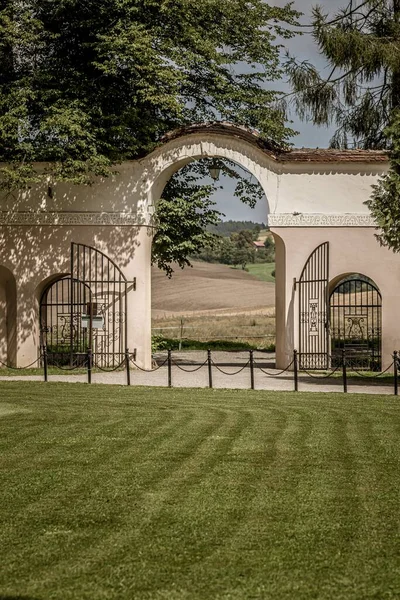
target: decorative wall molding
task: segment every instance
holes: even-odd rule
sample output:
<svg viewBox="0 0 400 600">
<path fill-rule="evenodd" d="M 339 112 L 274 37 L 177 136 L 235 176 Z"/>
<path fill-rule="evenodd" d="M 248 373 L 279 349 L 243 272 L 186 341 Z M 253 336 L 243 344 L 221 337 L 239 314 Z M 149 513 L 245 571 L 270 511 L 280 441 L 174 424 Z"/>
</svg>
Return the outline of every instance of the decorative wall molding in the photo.
<svg viewBox="0 0 400 600">
<path fill-rule="evenodd" d="M 0 225 L 12 225 L 33 226 L 37 225 L 54 226 L 118 226 L 123 226 L 144 225 L 148 224 L 149 217 L 140 217 L 137 213 L 97 212 L 17 212 L 12 212 L 0 211 Z"/>
<path fill-rule="evenodd" d="M 100 212 L 36 212 L 30 211 L 22 212 L 0 211 L 0 225 L 41 226 L 131 226 L 150 225 L 151 215 L 140 215 L 136 213 Z M 283 213 L 268 215 L 268 226 L 273 227 L 377 227 L 371 215 L 359 214 L 300 214 Z"/>
<path fill-rule="evenodd" d="M 376 227 L 376 223 L 370 215 L 364 214 L 294 214 L 287 213 L 285 214 L 272 214 L 268 215 L 268 226 L 273 227 Z"/>
</svg>

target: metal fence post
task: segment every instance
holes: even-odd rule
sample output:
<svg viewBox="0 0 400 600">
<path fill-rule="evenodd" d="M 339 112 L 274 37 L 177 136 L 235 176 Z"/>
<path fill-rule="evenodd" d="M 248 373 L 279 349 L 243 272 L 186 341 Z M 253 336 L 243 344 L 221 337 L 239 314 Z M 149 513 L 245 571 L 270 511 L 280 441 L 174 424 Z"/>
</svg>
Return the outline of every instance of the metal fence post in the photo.
<svg viewBox="0 0 400 600">
<path fill-rule="evenodd" d="M 293 360 L 294 368 L 294 391 L 297 392 L 298 392 L 298 351 L 296 350 L 294 350 L 294 356 Z"/>
<path fill-rule="evenodd" d="M 43 345 L 43 357 L 44 377 L 44 381 L 47 382 L 48 382 L 48 365 L 47 346 L 45 345 Z"/>
<path fill-rule="evenodd" d="M 127 348 L 125 352 L 125 361 L 127 380 L 127 385 L 129 386 L 131 385 L 130 370 L 130 358 L 129 349 Z"/>
<path fill-rule="evenodd" d="M 167 360 L 168 366 L 168 387 L 171 388 L 172 386 L 172 353 L 171 349 L 168 349 L 168 356 Z"/>
<path fill-rule="evenodd" d="M 343 386 L 343 392 L 347 394 L 348 389 L 347 382 L 347 375 L 346 356 L 345 349 L 342 349 L 342 366 Z"/>
<path fill-rule="evenodd" d="M 208 372 L 209 382 L 209 388 L 211 388 L 213 387 L 212 374 L 212 367 L 211 350 L 208 350 L 207 353 Z"/>
<path fill-rule="evenodd" d="M 394 379 L 394 395 L 397 396 L 398 394 L 398 352 L 394 350 L 393 355 L 393 359 Z"/>
<path fill-rule="evenodd" d="M 251 350 L 249 351 L 250 357 L 249 359 L 250 369 L 251 389 L 253 390 L 255 389 L 254 372 L 254 355 L 253 350 Z"/>
<path fill-rule="evenodd" d="M 87 354 L 87 381 L 90 385 L 91 384 L 92 376 L 92 350 L 89 348 L 88 347 Z"/>
</svg>

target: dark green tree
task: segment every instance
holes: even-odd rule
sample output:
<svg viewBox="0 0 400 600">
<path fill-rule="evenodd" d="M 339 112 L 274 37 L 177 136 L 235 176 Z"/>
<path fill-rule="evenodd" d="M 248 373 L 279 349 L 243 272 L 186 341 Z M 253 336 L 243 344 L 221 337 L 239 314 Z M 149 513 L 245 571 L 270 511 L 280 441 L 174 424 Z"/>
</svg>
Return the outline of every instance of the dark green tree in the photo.
<svg viewBox="0 0 400 600">
<path fill-rule="evenodd" d="M 237 246 L 229 241 L 232 248 L 228 249 L 226 244 L 222 250 L 220 237 L 212 232 L 212 228 L 219 223 L 223 214 L 215 209 L 215 204 L 212 199 L 212 195 L 216 188 L 222 186 L 203 184 L 204 178 L 209 176 L 211 166 L 218 167 L 224 175 L 234 180 L 236 184 L 234 195 L 248 205 L 254 207 L 257 201 L 263 197 L 263 191 L 259 183 L 253 180 L 250 174 L 231 161 L 205 158 L 185 166 L 172 177 L 166 186 L 158 205 L 156 219 L 156 229 L 152 249 L 153 263 L 165 271 L 169 277 L 174 272 L 171 264 L 174 263 L 183 268 L 191 265 L 190 258 L 203 252 L 226 264 L 238 264 L 242 259 L 235 263 L 232 257 Z M 253 240 L 253 231 L 247 231 L 248 239 Z M 238 236 L 241 240 L 242 231 L 230 237 Z M 218 257 L 223 250 L 224 260 Z M 227 258 L 230 253 L 231 259 Z"/>
<path fill-rule="evenodd" d="M 346 148 L 349 142 L 364 148 L 390 148 L 391 141 L 384 131 L 391 119 L 394 110 L 400 107 L 400 0 L 350 0 L 346 6 L 333 16 L 325 15 L 320 7 L 313 8 L 312 32 L 321 54 L 326 58 L 330 68 L 328 77 L 324 78 L 312 64 L 291 59 L 288 64 L 289 75 L 293 87 L 295 108 L 303 118 L 309 118 L 319 125 L 336 124 L 337 130 L 331 141 L 331 146 Z"/>
<path fill-rule="evenodd" d="M 261 0 L 196 0 L 12 0 L 3 0 L 0 6 L 0 160 L 3 164 L 0 174 L 3 187 L 19 187 L 42 177 L 34 168 L 35 161 L 48 164 L 45 175 L 80 183 L 90 181 L 93 175 L 107 175 L 115 163 L 139 157 L 151 151 L 166 132 L 189 123 L 217 120 L 225 120 L 256 128 L 265 136 L 278 143 L 285 142 L 291 134 L 284 124 L 283 114 L 275 106 L 276 93 L 265 87 L 263 83 L 280 77 L 278 37 L 289 37 L 297 15 L 289 5 L 282 8 L 273 7 Z M 246 74 L 234 67 L 239 63 L 253 66 Z"/>
<path fill-rule="evenodd" d="M 377 237 L 380 243 L 400 252 L 400 0 L 351 0 L 346 6 L 331 19 L 317 7 L 313 9 L 313 34 L 321 52 L 329 62 L 331 69 L 328 77 L 324 80 L 313 65 L 290 60 L 288 67 L 294 93 L 295 106 L 302 117 L 311 119 L 318 125 L 336 123 L 337 129 L 331 141 L 331 146 L 346 148 L 349 143 L 368 149 L 385 148 L 390 151 L 390 170 L 375 188 L 367 204 L 380 229 Z"/>
</svg>

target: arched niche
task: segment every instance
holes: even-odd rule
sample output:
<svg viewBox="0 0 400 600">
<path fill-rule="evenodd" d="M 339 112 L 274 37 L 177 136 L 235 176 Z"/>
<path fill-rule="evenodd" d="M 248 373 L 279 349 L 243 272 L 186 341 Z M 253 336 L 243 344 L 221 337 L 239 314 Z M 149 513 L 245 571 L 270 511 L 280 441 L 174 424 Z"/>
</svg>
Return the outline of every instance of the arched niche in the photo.
<svg viewBox="0 0 400 600">
<path fill-rule="evenodd" d="M 340 366 L 344 351 L 347 363 L 350 368 L 379 371 L 382 369 L 382 298 L 380 290 L 373 280 L 364 274 L 356 273 L 347 273 L 338 276 L 331 281 L 329 287 L 329 332 L 332 367 Z"/>
<path fill-rule="evenodd" d="M 17 294 L 16 287 L 16 281 L 12 272 L 4 266 L 0 266 L 0 361 L 11 366 L 16 366 L 17 350 L 17 305 L 16 298 Z"/>
</svg>

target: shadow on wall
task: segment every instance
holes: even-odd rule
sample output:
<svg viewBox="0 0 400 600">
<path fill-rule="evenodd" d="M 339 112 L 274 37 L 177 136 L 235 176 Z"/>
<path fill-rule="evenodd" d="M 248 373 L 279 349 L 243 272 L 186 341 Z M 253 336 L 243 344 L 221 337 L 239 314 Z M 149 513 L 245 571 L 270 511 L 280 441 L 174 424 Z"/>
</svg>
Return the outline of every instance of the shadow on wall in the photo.
<svg viewBox="0 0 400 600">
<path fill-rule="evenodd" d="M 16 202 L 11 204 L 10 195 L 3 199 L 0 216 L 0 360 L 15 366 L 17 353 L 32 336 L 39 342 L 39 299 L 46 282 L 70 272 L 71 241 L 94 247 L 104 253 L 120 267 L 129 281 L 136 275 L 137 266 L 141 259 L 133 265 L 136 255 L 144 252 L 147 245 L 151 246 L 152 229 L 145 214 L 140 210 L 138 198 L 133 198 L 128 206 L 127 195 L 130 187 L 126 186 L 124 194 L 120 195 L 121 185 L 112 177 L 109 181 L 102 181 L 88 189 L 62 185 L 52 199 L 44 198 L 47 192 L 42 188 L 32 189 L 14 196 Z M 98 207 L 93 203 L 97 191 L 100 199 Z M 9 206 L 8 211 L 4 211 L 4 205 Z M 79 212 L 76 206 L 79 198 Z M 120 214 L 129 211 L 128 216 Z M 61 209 L 62 213 L 54 214 Z"/>
<path fill-rule="evenodd" d="M 16 282 L 15 278 L 10 270 L 4 267 L 0 266 L 0 361 L 9 364 L 14 364 L 16 359 L 17 345 L 16 318 Z"/>
</svg>

